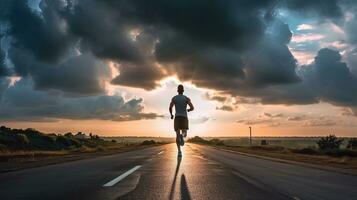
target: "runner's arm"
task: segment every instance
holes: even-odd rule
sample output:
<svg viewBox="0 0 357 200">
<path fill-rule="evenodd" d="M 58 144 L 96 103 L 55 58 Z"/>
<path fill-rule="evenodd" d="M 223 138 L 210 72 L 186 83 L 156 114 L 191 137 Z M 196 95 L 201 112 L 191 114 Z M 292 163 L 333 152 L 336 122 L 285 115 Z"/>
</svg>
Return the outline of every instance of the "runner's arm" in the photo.
<svg viewBox="0 0 357 200">
<path fill-rule="evenodd" d="M 171 118 L 172 120 L 173 118 L 172 109 L 174 105 L 174 103 L 173 99 L 172 99 L 169 106 L 169 110 Z"/>
<path fill-rule="evenodd" d="M 194 107 L 190 99 L 188 97 L 187 100 L 188 102 L 187 103 L 189 106 L 190 107 L 187 111 L 189 112 L 194 110 Z"/>
</svg>

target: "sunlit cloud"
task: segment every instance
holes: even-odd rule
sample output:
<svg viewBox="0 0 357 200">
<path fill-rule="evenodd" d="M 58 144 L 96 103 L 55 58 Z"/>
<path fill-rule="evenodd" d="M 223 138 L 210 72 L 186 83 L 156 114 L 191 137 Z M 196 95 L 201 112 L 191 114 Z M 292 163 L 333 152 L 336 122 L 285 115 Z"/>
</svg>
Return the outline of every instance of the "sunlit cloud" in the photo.
<svg viewBox="0 0 357 200">
<path fill-rule="evenodd" d="M 297 29 L 298 31 L 307 30 L 311 30 L 315 28 L 311 25 L 309 24 L 300 24 L 301 25 L 298 25 Z"/>
<path fill-rule="evenodd" d="M 326 36 L 322 34 L 312 33 L 309 33 L 305 34 L 297 34 L 293 35 L 292 40 L 291 38 L 291 42 L 298 43 L 309 42 L 313 41 L 317 41 L 325 38 Z"/>
</svg>

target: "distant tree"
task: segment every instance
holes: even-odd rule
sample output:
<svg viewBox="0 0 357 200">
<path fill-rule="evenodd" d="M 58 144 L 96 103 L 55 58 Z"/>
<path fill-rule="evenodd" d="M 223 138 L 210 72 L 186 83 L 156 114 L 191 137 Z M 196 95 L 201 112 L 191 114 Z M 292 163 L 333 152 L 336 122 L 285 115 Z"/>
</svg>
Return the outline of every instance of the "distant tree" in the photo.
<svg viewBox="0 0 357 200">
<path fill-rule="evenodd" d="M 30 142 L 28 138 L 25 134 L 18 134 L 16 135 L 16 139 L 18 143 L 18 145 L 22 148 L 28 148 L 30 143 Z"/>
<path fill-rule="evenodd" d="M 67 132 L 69 133 L 64 134 L 64 136 L 69 137 L 73 137 L 73 134 L 71 132 Z"/>
<path fill-rule="evenodd" d="M 342 144 L 343 140 L 344 139 L 339 139 L 334 135 L 330 135 L 328 136 L 320 138 L 317 142 L 316 142 L 320 149 L 323 150 L 334 150 L 339 149 L 341 144 Z"/>
<path fill-rule="evenodd" d="M 90 135 L 90 139 L 93 139 L 93 137 L 92 133 L 88 134 Z"/>
<path fill-rule="evenodd" d="M 157 143 L 153 140 L 146 140 L 141 143 L 143 145 L 152 145 Z"/>
<path fill-rule="evenodd" d="M 357 138 L 351 138 L 348 142 L 347 148 L 354 149 L 352 150 L 357 149 Z"/>
</svg>

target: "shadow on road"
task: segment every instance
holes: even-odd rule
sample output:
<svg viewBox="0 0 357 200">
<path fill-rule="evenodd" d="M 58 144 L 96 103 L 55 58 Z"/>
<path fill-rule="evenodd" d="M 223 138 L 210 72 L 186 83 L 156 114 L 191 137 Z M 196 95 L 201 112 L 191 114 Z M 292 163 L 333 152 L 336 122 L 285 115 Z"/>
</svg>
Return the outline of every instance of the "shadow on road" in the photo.
<svg viewBox="0 0 357 200">
<path fill-rule="evenodd" d="M 174 199 L 174 195 L 176 182 L 177 176 L 180 166 L 182 158 L 183 157 L 177 157 L 177 163 L 174 177 L 171 187 L 169 199 L 170 200 Z"/>
<path fill-rule="evenodd" d="M 188 188 L 186 179 L 184 174 L 181 175 L 180 189 L 181 195 L 181 199 L 186 200 L 190 200 L 192 199 L 190 195 L 189 189 Z"/>
</svg>

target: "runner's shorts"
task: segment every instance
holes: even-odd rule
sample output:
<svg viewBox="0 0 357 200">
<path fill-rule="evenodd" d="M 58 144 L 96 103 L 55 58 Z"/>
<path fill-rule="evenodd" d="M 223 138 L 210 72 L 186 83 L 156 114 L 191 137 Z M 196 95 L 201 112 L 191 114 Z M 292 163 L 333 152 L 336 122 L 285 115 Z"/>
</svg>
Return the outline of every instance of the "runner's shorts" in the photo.
<svg viewBox="0 0 357 200">
<path fill-rule="evenodd" d="M 174 127 L 175 131 L 178 130 L 186 130 L 190 129 L 188 127 L 188 118 L 180 116 L 176 116 L 174 120 Z"/>
</svg>

